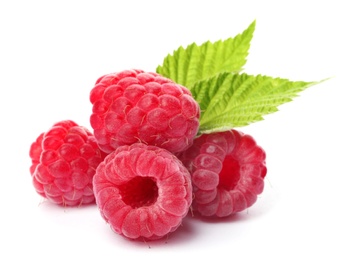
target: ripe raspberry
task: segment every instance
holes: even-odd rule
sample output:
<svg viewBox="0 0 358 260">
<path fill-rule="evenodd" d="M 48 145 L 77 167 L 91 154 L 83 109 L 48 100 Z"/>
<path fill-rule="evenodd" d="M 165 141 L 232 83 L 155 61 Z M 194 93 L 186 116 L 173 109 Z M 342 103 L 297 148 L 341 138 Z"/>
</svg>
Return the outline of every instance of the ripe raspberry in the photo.
<svg viewBox="0 0 358 260">
<path fill-rule="evenodd" d="M 193 139 L 197 133 L 199 126 L 199 118 L 200 112 L 198 103 L 193 98 L 188 89 L 158 74 L 139 70 L 126 70 L 121 72 L 105 75 L 98 79 L 90 94 L 90 100 L 93 105 L 90 122 L 99 145 L 102 150 L 109 153 L 113 151 L 118 147 L 122 145 L 128 145 L 139 142 L 164 148 L 172 152 L 179 152 L 184 150 L 192 144 Z"/>
<path fill-rule="evenodd" d="M 165 149 L 140 143 L 122 146 L 118 148 L 108 156 L 98 167 L 93 181 L 95 197 L 102 217 L 108 222 L 114 231 L 130 239 L 142 239 L 151 240 L 158 239 L 176 230 L 181 223 L 183 218 L 187 215 L 192 199 L 192 190 L 190 176 L 189 172 L 175 156 Z"/>
<path fill-rule="evenodd" d="M 192 179 L 194 199 L 192 205 L 193 211 L 197 211 L 204 216 L 211 216 L 224 217 L 246 209 L 255 203 L 258 194 L 262 193 L 264 186 L 264 180 L 267 170 L 265 163 L 266 156 L 264 150 L 256 144 L 255 140 L 251 137 L 235 130 L 208 134 L 204 134 L 194 140 L 194 144 L 187 150 L 178 155 L 191 174 Z"/>
<path fill-rule="evenodd" d="M 30 171 L 35 189 L 39 194 L 53 203 L 65 206 L 73 206 L 95 202 L 93 191 L 92 179 L 98 164 L 103 160 L 106 155 L 99 148 L 93 135 L 86 128 L 79 126 L 73 121 L 68 120 L 62 121 L 55 124 L 46 132 L 39 135 L 35 142 L 31 145 L 29 153 L 32 163 Z"/>
</svg>

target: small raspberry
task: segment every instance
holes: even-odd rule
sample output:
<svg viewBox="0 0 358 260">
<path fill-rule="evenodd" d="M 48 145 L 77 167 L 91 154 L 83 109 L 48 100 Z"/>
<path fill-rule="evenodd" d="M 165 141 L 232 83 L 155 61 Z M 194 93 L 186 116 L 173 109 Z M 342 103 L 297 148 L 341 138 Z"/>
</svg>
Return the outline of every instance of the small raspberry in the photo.
<svg viewBox="0 0 358 260">
<path fill-rule="evenodd" d="M 200 111 L 198 103 L 195 101 L 188 89 L 158 74 L 139 70 L 126 70 L 121 72 L 105 75 L 98 79 L 94 87 L 90 93 L 90 100 L 93 105 L 90 120 L 96 138 L 101 149 L 108 153 L 112 152 L 118 147 L 122 145 L 128 145 L 139 142 L 164 148 L 172 152 L 179 152 L 184 150 L 191 145 L 193 140 L 197 133 L 199 126 L 199 119 Z"/>
<path fill-rule="evenodd" d="M 258 195 L 263 191 L 264 185 L 264 180 L 267 170 L 265 162 L 266 155 L 263 149 L 257 145 L 254 139 L 250 136 L 234 130 L 224 132 L 220 132 L 209 134 L 204 134 L 197 138 L 189 149 L 179 154 L 178 157 L 188 169 L 191 174 L 194 198 L 192 206 L 193 210 L 198 212 L 204 216 L 211 216 L 224 217 L 246 209 L 255 203 Z"/>
<path fill-rule="evenodd" d="M 32 163 L 30 167 L 30 171 L 35 189 L 39 194 L 53 203 L 65 206 L 75 206 L 95 202 L 93 191 L 92 179 L 98 164 L 103 160 L 106 155 L 99 148 L 93 135 L 86 128 L 79 126 L 74 122 L 69 120 L 64 120 L 55 124 L 46 132 L 40 134 L 34 143 L 31 145 L 29 153 Z"/>
<path fill-rule="evenodd" d="M 93 182 L 95 195 L 98 207 L 102 216 L 110 225 L 115 232 L 129 239 L 140 239 L 151 240 L 158 239 L 176 230 L 181 223 L 183 218 L 187 215 L 192 199 L 192 189 L 191 185 L 190 174 L 180 161 L 171 153 L 164 149 L 139 143 L 122 146 L 118 148 L 108 156 L 98 167 Z"/>
</svg>

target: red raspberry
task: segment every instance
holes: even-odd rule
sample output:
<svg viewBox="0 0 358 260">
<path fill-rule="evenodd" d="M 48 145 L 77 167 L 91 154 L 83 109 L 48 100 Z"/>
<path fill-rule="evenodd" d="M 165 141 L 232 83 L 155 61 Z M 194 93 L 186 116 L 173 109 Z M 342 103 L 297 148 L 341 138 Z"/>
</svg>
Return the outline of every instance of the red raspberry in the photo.
<svg viewBox="0 0 358 260">
<path fill-rule="evenodd" d="M 122 146 L 107 156 L 107 157 L 98 167 L 93 182 L 96 199 L 101 215 L 110 225 L 115 232 L 129 239 L 140 239 L 151 240 L 158 239 L 176 230 L 181 223 L 183 218 L 187 215 L 192 199 L 192 189 L 191 185 L 190 174 L 180 161 L 171 153 L 164 149 L 139 143 Z"/>
<path fill-rule="evenodd" d="M 265 163 L 266 156 L 264 150 L 256 144 L 255 140 L 251 137 L 235 130 L 230 131 L 204 134 L 197 138 L 189 149 L 179 154 L 178 155 L 191 174 L 194 198 L 192 206 L 193 210 L 198 212 L 204 216 L 211 216 L 224 217 L 246 209 L 255 203 L 258 194 L 262 193 L 264 186 L 264 180 L 267 170 Z"/>
<path fill-rule="evenodd" d="M 199 127 L 199 117 L 200 111 L 198 103 L 195 101 L 188 89 L 158 74 L 139 70 L 126 70 L 121 72 L 105 75 L 98 79 L 90 94 L 90 100 L 93 105 L 90 120 L 96 138 L 101 149 L 109 153 L 113 151 L 118 147 L 122 145 L 128 145 L 139 142 L 164 148 L 174 153 L 184 150 L 192 144 L 193 139 L 196 135 Z"/>
<path fill-rule="evenodd" d="M 32 163 L 30 171 L 35 189 L 39 194 L 53 203 L 65 206 L 75 206 L 95 202 L 93 191 L 92 179 L 98 164 L 103 160 L 106 155 L 100 150 L 93 135 L 86 128 L 79 126 L 73 121 L 68 120 L 62 121 L 55 124 L 46 132 L 39 135 L 35 142 L 31 145 L 29 153 Z"/>
</svg>

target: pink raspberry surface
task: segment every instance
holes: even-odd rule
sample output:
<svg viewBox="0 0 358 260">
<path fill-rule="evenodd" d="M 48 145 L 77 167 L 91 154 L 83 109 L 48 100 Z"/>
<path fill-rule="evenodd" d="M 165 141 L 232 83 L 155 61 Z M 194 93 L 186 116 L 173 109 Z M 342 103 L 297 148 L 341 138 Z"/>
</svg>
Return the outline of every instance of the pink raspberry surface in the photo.
<svg viewBox="0 0 358 260">
<path fill-rule="evenodd" d="M 95 201 L 92 182 L 95 171 L 99 163 L 102 162 L 106 154 L 100 150 L 92 133 L 84 127 L 78 126 L 75 122 L 68 120 L 64 120 L 55 124 L 46 132 L 40 134 L 34 143 L 31 145 L 29 153 L 32 163 L 30 167 L 30 171 L 35 189 L 39 194 L 53 203 L 65 206 L 75 206 L 94 203 Z"/>
<path fill-rule="evenodd" d="M 153 240 L 158 239 L 176 230 L 182 222 L 182 220 L 187 214 L 192 201 L 192 189 L 190 175 L 188 171 L 178 159 L 171 153 L 164 149 L 139 143 L 122 146 L 118 148 L 107 157 L 98 167 L 93 182 L 97 205 L 102 216 L 110 225 L 115 232 L 129 239 Z"/>
<path fill-rule="evenodd" d="M 179 154 L 178 157 L 188 169 L 191 174 L 194 198 L 192 205 L 193 211 L 205 216 L 225 217 L 241 211 L 251 206 L 256 202 L 258 194 L 262 193 L 264 186 L 264 177 L 266 176 L 267 170 L 265 161 L 266 157 L 264 150 L 256 144 L 255 140 L 251 136 L 235 130 L 208 134 L 204 134 L 194 140 L 193 145 L 187 150 Z"/>
<path fill-rule="evenodd" d="M 102 150 L 108 153 L 112 152 L 118 147 L 122 145 L 128 145 L 139 142 L 167 149 L 172 152 L 179 152 L 184 150 L 191 145 L 194 138 L 198 132 L 199 124 L 200 109 L 198 104 L 194 99 L 188 89 L 158 74 L 151 72 L 145 72 L 141 70 L 125 70 L 125 71 L 105 75 L 99 78 L 90 93 L 90 100 L 92 104 L 92 113 L 90 117 L 90 122 L 99 145 Z"/>
</svg>

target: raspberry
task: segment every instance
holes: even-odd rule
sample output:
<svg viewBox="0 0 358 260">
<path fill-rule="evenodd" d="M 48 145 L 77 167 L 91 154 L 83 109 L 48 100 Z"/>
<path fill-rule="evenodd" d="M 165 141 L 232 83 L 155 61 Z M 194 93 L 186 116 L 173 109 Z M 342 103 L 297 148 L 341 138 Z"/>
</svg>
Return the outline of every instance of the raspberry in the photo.
<svg viewBox="0 0 358 260">
<path fill-rule="evenodd" d="M 104 158 L 106 154 L 100 150 L 92 133 L 82 126 L 78 126 L 75 122 L 68 120 L 64 120 L 55 124 L 46 132 L 40 134 L 34 143 L 31 145 L 29 153 L 32 163 L 30 167 L 30 171 L 35 189 L 39 194 L 53 203 L 65 206 L 75 206 L 95 202 L 92 182 L 93 176 L 98 165 Z"/>
<path fill-rule="evenodd" d="M 194 99 L 188 89 L 158 74 L 150 72 L 145 72 L 141 70 L 125 70 L 125 71 L 105 75 L 99 78 L 90 93 L 90 100 L 92 104 L 92 113 L 90 117 L 90 122 L 99 145 L 102 150 L 108 153 L 112 152 L 121 145 L 128 145 L 139 142 L 164 148 L 172 152 L 179 152 L 184 150 L 191 145 L 194 138 L 198 131 L 200 110 L 198 104 Z"/>
<path fill-rule="evenodd" d="M 246 209 L 255 203 L 257 199 L 257 195 L 263 191 L 264 185 L 264 180 L 267 170 L 265 160 L 266 156 L 264 150 L 256 144 L 255 140 L 250 136 L 234 130 L 224 132 L 220 132 L 209 134 L 204 134 L 197 138 L 189 149 L 177 155 L 188 169 L 191 174 L 194 198 L 192 206 L 193 210 L 204 216 L 209 216 L 224 217 Z"/>
<path fill-rule="evenodd" d="M 154 146 L 148 146 L 142 143 L 136 143 L 131 145 L 125 145 L 118 148 L 107 157 L 98 167 L 93 181 L 94 189 L 97 205 L 102 216 L 110 225 L 115 232 L 129 239 L 137 239 L 152 240 L 159 239 L 168 234 L 176 230 L 188 212 L 192 201 L 192 190 L 190 174 L 180 161 L 180 160 L 167 150 Z"/>
</svg>

